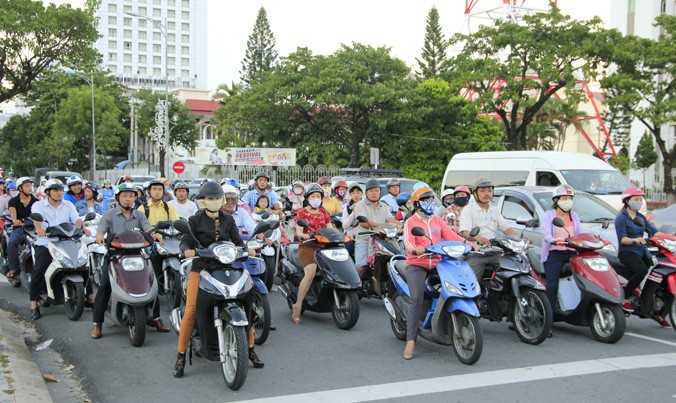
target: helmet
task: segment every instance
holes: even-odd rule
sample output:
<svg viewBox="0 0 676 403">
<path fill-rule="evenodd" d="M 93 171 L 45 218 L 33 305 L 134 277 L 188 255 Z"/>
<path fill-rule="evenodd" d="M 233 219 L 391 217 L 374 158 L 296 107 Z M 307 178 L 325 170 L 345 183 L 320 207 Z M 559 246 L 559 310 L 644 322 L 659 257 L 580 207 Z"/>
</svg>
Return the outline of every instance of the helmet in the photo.
<svg viewBox="0 0 676 403">
<path fill-rule="evenodd" d="M 411 196 L 409 193 L 404 193 L 406 192 L 398 194 L 397 199 L 396 198 L 397 205 L 402 206 L 406 204 L 409 200 Z"/>
<path fill-rule="evenodd" d="M 348 189 L 348 193 L 351 193 L 353 189 L 357 188 L 363 192 L 362 186 L 357 182 L 353 182 L 349 187 Z"/>
<path fill-rule="evenodd" d="M 412 191 L 413 190 L 414 191 L 418 189 L 423 187 L 427 187 L 428 189 L 429 185 L 427 183 L 423 182 L 417 182 L 413 187 Z"/>
<path fill-rule="evenodd" d="M 366 182 L 365 189 L 367 191 L 373 188 L 380 188 L 380 186 L 379 182 L 375 179 L 370 179 Z"/>
<path fill-rule="evenodd" d="M 94 182 L 92 181 L 85 183 L 84 189 L 89 189 L 93 191 L 94 195 L 94 197 L 96 197 L 99 191 L 98 185 Z"/>
<path fill-rule="evenodd" d="M 305 192 L 305 197 L 307 198 L 313 193 L 319 193 L 323 195 L 324 192 L 320 185 L 316 183 L 311 183 L 306 187 Z"/>
<path fill-rule="evenodd" d="M 414 203 L 418 202 L 421 199 L 425 199 L 429 197 L 431 197 L 435 195 L 434 191 L 431 188 L 427 187 L 422 187 L 420 188 L 415 190 L 412 194 L 410 199 Z"/>
<path fill-rule="evenodd" d="M 21 187 L 24 183 L 33 183 L 33 181 L 31 178 L 27 177 L 21 177 L 17 180 L 16 185 L 17 187 Z"/>
<path fill-rule="evenodd" d="M 471 195 L 471 191 L 470 190 L 467 186 L 461 185 L 455 188 L 453 192 L 454 196 L 457 193 L 463 192 L 467 193 L 468 196 Z"/>
<path fill-rule="evenodd" d="M 73 185 L 78 184 L 82 184 L 82 180 L 79 176 L 75 175 L 71 175 L 67 180 L 66 183 L 69 188 Z"/>
<path fill-rule="evenodd" d="M 479 178 L 475 183 L 474 191 L 475 189 L 475 191 L 479 189 L 480 188 L 489 188 L 493 189 L 494 187 L 493 183 L 487 179 L 485 178 Z"/>
<path fill-rule="evenodd" d="M 175 191 L 179 189 L 184 189 L 189 191 L 189 189 L 188 185 L 184 182 L 178 182 L 173 186 L 173 190 Z"/>
<path fill-rule="evenodd" d="M 255 177 L 254 180 L 255 181 L 260 178 L 266 178 L 269 182 L 270 178 L 269 176 L 266 172 L 260 171 L 262 172 L 258 172 Z"/>
<path fill-rule="evenodd" d="M 628 198 L 632 197 L 633 196 L 645 196 L 645 193 L 639 188 L 635 186 L 632 186 L 626 189 L 625 189 L 621 196 L 623 202 Z"/>
<path fill-rule="evenodd" d="M 150 189 L 153 186 L 161 186 L 164 192 L 164 185 L 161 179 L 155 179 L 150 181 L 146 187 L 146 189 Z"/>
<path fill-rule="evenodd" d="M 211 181 L 202 184 L 199 190 L 198 197 L 203 198 L 218 198 L 224 196 L 224 191 L 218 183 Z"/>
<path fill-rule="evenodd" d="M 115 195 L 116 199 L 117 199 L 119 195 L 123 192 L 130 192 L 136 194 L 136 190 L 137 190 L 133 185 L 125 183 L 123 183 L 116 187 Z"/>
<path fill-rule="evenodd" d="M 339 187 L 343 187 L 347 188 L 348 186 L 346 182 L 341 180 L 339 180 L 333 185 L 333 189 L 335 189 Z"/>
<path fill-rule="evenodd" d="M 331 184 L 331 179 L 328 177 L 320 177 L 317 182 L 320 186 L 328 184 Z"/>
<path fill-rule="evenodd" d="M 7 186 L 8 190 L 15 190 L 16 188 L 16 183 L 13 181 L 11 180 L 7 182 Z"/>
<path fill-rule="evenodd" d="M 144 182 L 141 186 L 142 186 L 142 190 L 143 190 L 147 189 L 150 185 L 150 181 L 148 181 Z"/>
<path fill-rule="evenodd" d="M 553 200 L 561 196 L 574 196 L 574 191 L 572 187 L 566 184 L 557 187 L 553 190 L 552 199 Z"/>
<path fill-rule="evenodd" d="M 142 194 L 144 190 L 144 187 L 141 185 L 137 185 L 135 186 L 131 185 L 138 193 L 140 191 Z"/>
<path fill-rule="evenodd" d="M 454 195 L 454 189 L 452 188 L 448 188 L 443 191 L 441 196 L 442 200 L 447 196 L 450 195 Z"/>
<path fill-rule="evenodd" d="M 304 183 L 301 180 L 297 179 L 292 182 L 292 187 L 298 186 L 305 187 Z"/>
<path fill-rule="evenodd" d="M 159 181 L 163 184 L 167 181 L 167 179 L 163 177 L 162 177 L 158 179 L 160 180 Z"/>
<path fill-rule="evenodd" d="M 221 186 L 222 190 L 226 196 L 229 195 L 233 195 L 233 194 L 239 197 L 239 189 L 229 184 L 226 184 Z"/>
<path fill-rule="evenodd" d="M 122 182 L 131 181 L 133 182 L 133 178 L 131 176 L 127 175 L 126 174 L 123 178 Z"/>
<path fill-rule="evenodd" d="M 220 184 L 223 185 L 227 183 L 230 179 L 231 178 L 225 177 L 221 180 Z"/>
<path fill-rule="evenodd" d="M 226 184 L 228 184 L 236 188 L 238 193 L 241 187 L 240 182 L 235 179 L 230 179 L 226 181 Z"/>
<path fill-rule="evenodd" d="M 105 179 L 101 182 L 104 184 L 109 183 L 111 183 L 111 180 L 109 179 Z"/>
<path fill-rule="evenodd" d="M 45 191 L 46 193 L 51 190 L 63 190 L 64 188 L 63 183 L 58 179 L 54 178 L 47 181 L 45 185 Z"/>
<path fill-rule="evenodd" d="M 388 179 L 387 185 L 386 185 L 388 189 L 392 186 L 400 186 L 400 181 L 398 180 L 399 179 L 393 178 L 389 180 Z"/>
</svg>

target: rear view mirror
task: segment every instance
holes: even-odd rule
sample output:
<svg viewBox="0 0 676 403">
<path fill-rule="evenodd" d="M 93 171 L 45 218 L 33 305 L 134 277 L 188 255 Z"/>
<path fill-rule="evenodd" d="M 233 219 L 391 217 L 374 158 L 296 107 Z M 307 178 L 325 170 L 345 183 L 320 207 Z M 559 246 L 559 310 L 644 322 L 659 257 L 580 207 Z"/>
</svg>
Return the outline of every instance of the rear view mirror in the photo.
<svg viewBox="0 0 676 403">
<path fill-rule="evenodd" d="M 94 220 L 96 217 L 96 213 L 92 212 L 86 214 L 83 220 L 84 221 L 86 222 Z"/>
<path fill-rule="evenodd" d="M 187 221 L 179 220 L 174 223 L 174 228 L 180 232 L 184 234 L 190 234 L 191 232 L 189 224 Z"/>
<path fill-rule="evenodd" d="M 275 230 L 276 229 L 280 226 L 280 222 L 279 221 L 275 221 L 271 224 L 270 228 L 271 230 Z"/>
<path fill-rule="evenodd" d="M 419 227 L 415 227 L 411 229 L 411 234 L 415 236 L 425 236 L 425 231 L 423 228 Z"/>
<path fill-rule="evenodd" d="M 264 211 L 259 214 L 259 215 L 262 220 L 264 220 L 268 219 L 270 215 L 267 211 Z"/>
<path fill-rule="evenodd" d="M 645 226 L 645 222 L 642 217 L 636 216 L 633 220 L 634 224 L 636 224 L 638 226 Z"/>
<path fill-rule="evenodd" d="M 469 236 L 471 237 L 475 237 L 480 233 L 480 229 L 479 227 L 475 227 L 470 231 Z"/>
<path fill-rule="evenodd" d="M 356 218 L 358 222 L 363 223 L 367 223 L 369 221 L 367 217 L 363 216 L 357 216 Z"/>
<path fill-rule="evenodd" d="M 302 228 L 305 228 L 309 226 L 309 222 L 308 221 L 304 219 L 301 219 L 296 221 L 296 225 Z"/>
<path fill-rule="evenodd" d="M 251 237 L 253 237 L 259 234 L 266 232 L 271 229 L 271 224 L 267 222 L 261 222 L 255 227 L 254 232 Z"/>
<path fill-rule="evenodd" d="M 33 221 L 37 221 L 40 222 L 44 221 L 43 216 L 39 213 L 32 213 L 30 216 L 30 217 Z"/>
<path fill-rule="evenodd" d="M 526 224 L 526 227 L 533 228 L 538 227 L 539 225 L 539 220 L 535 218 L 532 218 L 534 219 L 530 219 Z"/>
<path fill-rule="evenodd" d="M 159 221 L 156 225 L 156 229 L 157 229 L 161 230 L 170 228 L 172 223 L 171 221 Z"/>
<path fill-rule="evenodd" d="M 561 228 L 565 227 L 565 223 L 564 222 L 561 218 L 557 217 L 556 217 L 552 220 L 552 224 L 557 227 Z"/>
<path fill-rule="evenodd" d="M 607 219 L 603 221 L 602 225 L 602 229 L 604 230 L 608 228 L 610 224 L 610 220 Z M 638 216 L 637 218 L 639 218 Z"/>
</svg>

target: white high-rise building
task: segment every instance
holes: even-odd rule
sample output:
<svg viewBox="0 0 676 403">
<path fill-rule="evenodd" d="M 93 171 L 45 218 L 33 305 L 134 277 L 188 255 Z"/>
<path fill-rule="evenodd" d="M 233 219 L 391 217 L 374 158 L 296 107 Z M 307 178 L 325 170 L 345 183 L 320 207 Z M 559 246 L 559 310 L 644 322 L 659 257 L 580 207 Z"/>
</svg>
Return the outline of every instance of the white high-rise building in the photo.
<svg viewBox="0 0 676 403">
<path fill-rule="evenodd" d="M 170 88 L 198 88 L 203 89 L 207 87 L 207 0 L 103 0 L 97 12 L 99 32 L 101 36 L 96 43 L 96 47 L 102 55 L 103 63 L 118 80 L 128 86 L 164 89 L 167 76 Z M 166 43 L 163 33 L 166 26 Z M 165 60 L 165 42 L 167 47 Z"/>
</svg>

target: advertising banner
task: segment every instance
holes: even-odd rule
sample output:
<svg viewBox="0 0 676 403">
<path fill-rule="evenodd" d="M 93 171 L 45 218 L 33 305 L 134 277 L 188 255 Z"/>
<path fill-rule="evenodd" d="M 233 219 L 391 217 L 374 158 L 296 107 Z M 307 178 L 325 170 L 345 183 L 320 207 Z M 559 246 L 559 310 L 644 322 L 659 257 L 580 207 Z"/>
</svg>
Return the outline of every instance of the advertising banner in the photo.
<svg viewBox="0 0 676 403">
<path fill-rule="evenodd" d="M 224 149 L 201 147 L 195 148 L 195 163 L 209 165 L 229 165 L 252 166 L 296 166 L 296 150 L 288 148 L 228 148 Z"/>
</svg>

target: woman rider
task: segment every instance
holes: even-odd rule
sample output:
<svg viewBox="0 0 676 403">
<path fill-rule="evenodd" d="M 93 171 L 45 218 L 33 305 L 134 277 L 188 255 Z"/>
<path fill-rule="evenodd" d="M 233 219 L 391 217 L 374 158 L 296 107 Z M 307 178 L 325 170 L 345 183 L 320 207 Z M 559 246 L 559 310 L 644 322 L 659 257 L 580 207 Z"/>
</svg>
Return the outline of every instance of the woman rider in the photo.
<svg viewBox="0 0 676 403">
<path fill-rule="evenodd" d="M 322 187 L 317 184 L 313 183 L 306 188 L 305 194 L 307 206 L 301 209 L 296 212 L 296 220 L 304 219 L 308 221 L 309 225 L 305 228 L 296 225 L 296 234 L 300 241 L 306 241 L 310 239 L 313 233 L 318 232 L 325 228 L 333 228 L 330 217 L 327 211 L 322 208 L 322 201 L 324 194 Z M 303 242 L 299 244 L 298 252 L 299 258 L 303 267 L 304 275 L 299 287 L 297 300 L 292 309 L 292 319 L 295 324 L 300 324 L 300 319 L 303 300 L 309 289 L 315 276 L 317 266 L 314 257 L 315 251 L 323 246 L 314 242 Z"/>
<path fill-rule="evenodd" d="M 220 211 L 223 201 L 224 191 L 218 183 L 209 181 L 201 185 L 199 193 L 200 200 L 199 204 L 202 209 L 188 219 L 192 234 L 183 234 L 180 247 L 186 258 L 196 257 L 196 247 L 207 247 L 216 241 L 229 241 L 240 247 L 245 245 L 239 234 L 238 229 L 232 217 Z M 198 288 L 200 277 L 200 271 L 213 269 L 219 263 L 202 261 L 199 258 L 193 261 L 187 284 L 185 311 L 181 322 L 178 345 L 178 357 L 174 367 L 174 376 L 178 378 L 183 377 L 185 364 L 185 353 L 196 322 L 196 307 Z M 265 365 L 259 359 L 254 351 L 252 333 L 254 329 L 249 329 L 250 334 L 249 341 L 249 357 L 255 368 L 261 368 Z M 251 307 L 248 303 L 247 316 L 251 324 Z M 249 255 L 254 257 L 255 251 L 249 250 Z"/>
</svg>

